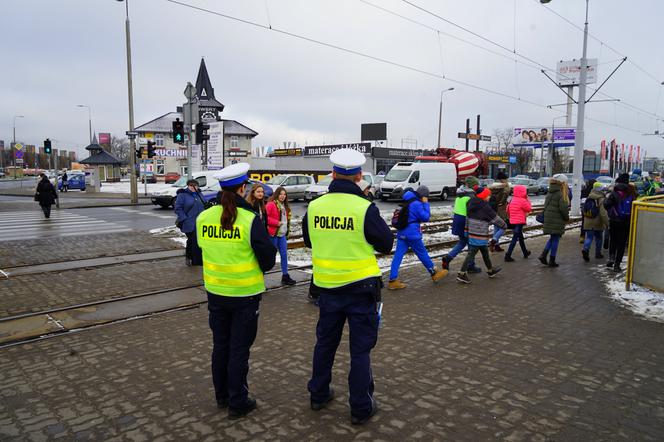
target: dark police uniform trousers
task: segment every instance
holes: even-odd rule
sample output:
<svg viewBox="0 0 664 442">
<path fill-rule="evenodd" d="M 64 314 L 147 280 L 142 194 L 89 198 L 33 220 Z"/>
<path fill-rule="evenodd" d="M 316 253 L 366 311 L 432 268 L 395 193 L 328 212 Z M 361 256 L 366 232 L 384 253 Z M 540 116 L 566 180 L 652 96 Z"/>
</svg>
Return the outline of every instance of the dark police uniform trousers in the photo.
<svg viewBox="0 0 664 442">
<path fill-rule="evenodd" d="M 320 294 L 318 301 L 320 314 L 316 332 L 317 341 L 314 351 L 312 377 L 307 386 L 311 394 L 311 400 L 315 402 L 324 402 L 329 396 L 329 387 L 335 355 L 341 339 L 345 321 L 348 320 L 351 362 L 350 372 L 348 377 L 350 396 L 349 402 L 352 415 L 361 418 L 368 416 L 374 406 L 373 394 L 374 386 L 370 361 L 370 352 L 375 346 L 377 342 L 379 320 L 377 310 L 376 285 L 380 284 L 376 277 L 366 280 L 367 290 L 351 293 L 337 292 L 344 287 L 331 291 L 319 288 Z"/>
<path fill-rule="evenodd" d="M 250 353 L 250 349 L 256 337 L 259 313 L 259 305 L 262 295 L 260 294 L 247 297 L 230 297 L 216 295 L 208 292 L 209 325 L 213 333 L 212 376 L 216 399 L 218 403 L 228 400 L 229 406 L 238 409 L 244 407 L 248 399 L 248 393 L 247 376 L 249 368 L 248 362 Z"/>
</svg>

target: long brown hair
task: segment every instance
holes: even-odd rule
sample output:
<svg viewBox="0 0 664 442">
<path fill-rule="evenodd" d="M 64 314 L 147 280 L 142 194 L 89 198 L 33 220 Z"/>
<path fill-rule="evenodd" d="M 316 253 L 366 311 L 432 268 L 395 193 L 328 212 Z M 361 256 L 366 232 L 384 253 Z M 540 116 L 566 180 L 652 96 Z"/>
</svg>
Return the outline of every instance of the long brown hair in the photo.
<svg viewBox="0 0 664 442">
<path fill-rule="evenodd" d="M 223 187 L 221 192 L 220 203 L 222 207 L 221 225 L 223 230 L 231 230 L 237 218 L 237 205 L 236 200 L 237 190 L 242 187 L 243 184 L 229 187 Z"/>
<path fill-rule="evenodd" d="M 265 190 L 262 184 L 258 183 L 254 183 L 251 188 L 246 198 L 247 201 L 253 208 L 258 200 L 260 207 L 263 207 L 265 204 L 265 198 L 259 200 L 255 197 L 255 193 L 258 189 L 262 189 Z"/>
<path fill-rule="evenodd" d="M 283 186 L 279 186 L 279 188 L 278 186 L 271 197 L 270 197 L 268 201 L 274 201 L 276 205 L 276 203 L 281 203 L 278 201 L 278 197 L 282 191 L 285 193 L 286 197 L 283 204 L 286 210 L 287 214 L 291 212 L 288 201 L 288 194 L 286 190 Z"/>
</svg>

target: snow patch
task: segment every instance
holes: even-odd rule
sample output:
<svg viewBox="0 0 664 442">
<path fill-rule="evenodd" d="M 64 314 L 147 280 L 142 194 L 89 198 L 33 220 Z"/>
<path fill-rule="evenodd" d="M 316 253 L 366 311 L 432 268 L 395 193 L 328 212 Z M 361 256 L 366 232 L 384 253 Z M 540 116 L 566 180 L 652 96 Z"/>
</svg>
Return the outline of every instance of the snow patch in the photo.
<svg viewBox="0 0 664 442">
<path fill-rule="evenodd" d="M 604 275 L 604 282 L 610 297 L 615 301 L 624 306 L 637 315 L 649 320 L 660 322 L 664 322 L 664 294 L 645 288 L 633 283 L 631 285 L 631 290 L 626 290 L 624 277 L 614 279 L 610 278 L 608 269 L 602 268 L 600 272 Z"/>
</svg>

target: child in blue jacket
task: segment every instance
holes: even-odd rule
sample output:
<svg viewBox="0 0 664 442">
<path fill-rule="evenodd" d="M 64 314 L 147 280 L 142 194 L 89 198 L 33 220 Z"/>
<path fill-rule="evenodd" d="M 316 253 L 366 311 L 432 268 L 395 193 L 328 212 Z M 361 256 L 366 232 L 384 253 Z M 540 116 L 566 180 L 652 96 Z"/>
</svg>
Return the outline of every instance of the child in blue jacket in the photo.
<svg viewBox="0 0 664 442">
<path fill-rule="evenodd" d="M 408 190 L 404 193 L 403 198 L 404 202 L 408 203 L 408 223 L 406 227 L 397 231 L 397 242 L 396 249 L 391 266 L 390 277 L 388 289 L 393 290 L 402 289 L 407 286 L 398 279 L 399 268 L 401 264 L 403 257 L 407 252 L 409 248 L 415 253 L 430 274 L 433 281 L 436 282 L 442 279 L 449 273 L 446 269 L 436 270 L 435 265 L 431 259 L 424 245 L 421 232 L 420 223 L 429 221 L 430 217 L 430 206 L 428 202 L 429 190 L 426 186 L 420 186 L 416 191 Z"/>
</svg>

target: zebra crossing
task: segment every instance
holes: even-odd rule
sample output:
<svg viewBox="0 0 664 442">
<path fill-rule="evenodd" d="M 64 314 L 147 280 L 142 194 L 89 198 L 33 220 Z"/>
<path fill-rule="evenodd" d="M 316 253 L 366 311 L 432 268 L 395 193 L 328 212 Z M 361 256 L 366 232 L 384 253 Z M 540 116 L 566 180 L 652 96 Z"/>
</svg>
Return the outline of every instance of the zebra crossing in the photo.
<svg viewBox="0 0 664 442">
<path fill-rule="evenodd" d="M 0 213 L 0 242 L 14 240 L 20 240 L 53 237 L 62 237 L 80 235 L 114 233 L 131 231 L 131 229 L 123 225 L 69 212 L 53 210 L 49 219 L 46 219 L 41 211 L 16 211 Z"/>
</svg>

